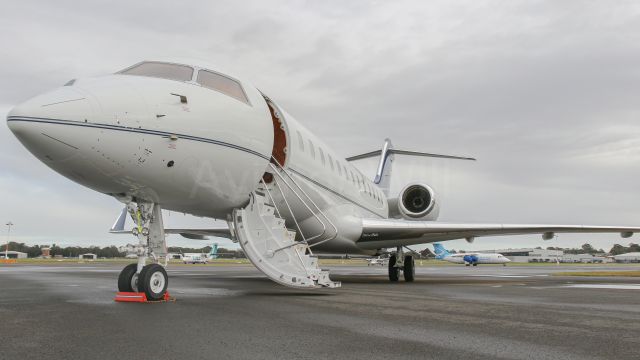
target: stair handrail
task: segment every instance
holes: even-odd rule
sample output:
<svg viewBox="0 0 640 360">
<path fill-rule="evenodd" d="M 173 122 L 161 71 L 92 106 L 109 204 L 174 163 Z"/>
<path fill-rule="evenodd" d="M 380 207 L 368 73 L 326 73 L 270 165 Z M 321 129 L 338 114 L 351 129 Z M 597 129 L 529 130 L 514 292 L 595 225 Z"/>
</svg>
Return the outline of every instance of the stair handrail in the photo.
<svg viewBox="0 0 640 360">
<path fill-rule="evenodd" d="M 279 162 L 276 158 L 272 156 L 273 161 L 300 191 L 326 220 L 331 226 L 334 230 L 334 234 L 328 238 L 314 243 L 309 245 L 309 247 L 317 246 L 318 245 L 334 239 L 337 237 L 338 231 L 337 227 L 335 225 L 313 200 L 300 186 L 297 182 L 291 175 Z M 325 234 L 326 232 L 326 225 L 317 215 L 306 203 L 297 193 L 294 189 L 289 186 L 288 184 L 273 165 L 273 163 L 270 163 L 271 167 L 274 168 L 275 172 L 283 179 L 283 181 L 296 195 L 323 227 L 323 232 L 319 235 L 308 239 L 308 241 L 313 240 Z M 283 198 L 285 197 L 283 192 Z"/>
<path fill-rule="evenodd" d="M 277 168 L 272 164 L 270 164 L 271 168 L 273 169 L 276 174 L 282 181 L 300 201 L 307 209 L 318 221 L 322 225 L 323 229 L 320 233 L 307 238 L 306 239 L 307 242 L 315 239 L 323 235 L 326 231 L 326 226 L 308 205 L 305 201 L 286 180 L 282 176 L 277 170 Z M 294 220 L 297 224 L 294 213 L 289 205 L 284 192 L 280 186 L 279 182 L 275 177 L 274 179 L 275 183 L 278 188 L 290 211 Z M 301 229 L 299 229 L 302 237 L 304 238 L 304 234 L 303 234 Z"/>
<path fill-rule="evenodd" d="M 302 232 L 301 228 L 296 218 L 294 213 L 291 208 L 280 186 L 275 178 L 274 179 L 275 183 L 279 190 L 282 195 L 282 197 L 288 210 L 291 215 L 295 225 L 302 238 L 304 242 L 308 244 L 307 240 Z M 266 183 L 262 179 L 261 182 L 265 185 L 265 189 L 276 211 L 279 217 L 282 218 L 282 217 L 275 203 L 275 201 Z M 281 249 L 277 249 L 277 251 Z"/>
</svg>

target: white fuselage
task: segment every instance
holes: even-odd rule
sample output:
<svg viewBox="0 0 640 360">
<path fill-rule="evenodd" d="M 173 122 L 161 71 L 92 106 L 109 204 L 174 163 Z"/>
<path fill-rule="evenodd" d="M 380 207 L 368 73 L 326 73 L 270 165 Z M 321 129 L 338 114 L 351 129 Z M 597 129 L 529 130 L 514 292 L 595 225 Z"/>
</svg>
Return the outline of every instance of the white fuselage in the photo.
<svg viewBox="0 0 640 360">
<path fill-rule="evenodd" d="M 455 254 L 446 256 L 441 259 L 450 262 L 458 264 L 467 264 L 471 263 L 482 264 L 505 264 L 511 261 L 508 258 L 500 254 L 496 253 L 463 253 L 459 254 Z"/>
<path fill-rule="evenodd" d="M 233 209 L 246 206 L 250 193 L 258 189 L 265 172 L 273 172 L 270 163 L 271 156 L 276 156 L 291 177 L 290 181 L 307 193 L 335 227 L 322 230 L 318 217 L 319 211 L 304 204 L 285 185 L 280 193 L 273 182 L 266 182 L 276 206 L 290 229 L 295 227 L 293 213 L 303 235 L 308 238 L 314 234 L 323 233 L 316 241 L 331 239 L 317 247 L 324 252 L 372 254 L 375 249 L 363 249 L 356 244 L 362 233 L 361 218 L 386 218 L 389 212 L 386 198 L 379 188 L 292 117 L 248 83 L 239 81 L 248 101 L 244 102 L 196 83 L 197 73 L 202 67 L 191 65 L 194 69 L 193 78 L 187 82 L 152 77 L 118 74 L 80 80 L 29 100 L 13 109 L 8 116 L 8 125 L 21 142 L 37 157 L 54 170 L 80 184 L 102 193 L 121 199 L 137 199 L 161 204 L 162 208 L 200 216 L 226 220 Z"/>
</svg>

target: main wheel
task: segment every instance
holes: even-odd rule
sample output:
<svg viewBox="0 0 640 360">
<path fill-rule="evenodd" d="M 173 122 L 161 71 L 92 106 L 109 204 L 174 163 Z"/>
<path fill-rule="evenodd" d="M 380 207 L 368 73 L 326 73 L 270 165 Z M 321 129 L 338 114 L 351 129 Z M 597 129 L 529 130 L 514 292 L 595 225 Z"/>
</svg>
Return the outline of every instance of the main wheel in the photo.
<svg viewBox="0 0 640 360">
<path fill-rule="evenodd" d="M 394 254 L 389 257 L 388 267 L 388 271 L 389 279 L 392 282 L 397 282 L 399 279 L 399 271 L 400 269 L 395 266 L 397 260 L 396 259 L 396 255 Z"/>
<path fill-rule="evenodd" d="M 478 264 L 477 263 L 473 263 L 473 266 L 477 266 Z"/>
<path fill-rule="evenodd" d="M 121 292 L 134 292 L 138 290 L 138 283 L 137 264 L 129 264 L 123 269 L 119 275 L 118 280 L 118 290 Z"/>
<path fill-rule="evenodd" d="M 415 264 L 413 256 L 409 255 L 406 255 L 404 259 L 404 267 L 403 272 L 404 278 L 406 282 L 410 282 L 414 281 L 415 275 Z"/>
<path fill-rule="evenodd" d="M 148 300 L 155 301 L 163 299 L 163 298 L 168 286 L 168 276 L 164 268 L 158 264 L 150 264 L 145 266 L 139 275 L 138 286 L 139 291 L 145 293 Z"/>
</svg>

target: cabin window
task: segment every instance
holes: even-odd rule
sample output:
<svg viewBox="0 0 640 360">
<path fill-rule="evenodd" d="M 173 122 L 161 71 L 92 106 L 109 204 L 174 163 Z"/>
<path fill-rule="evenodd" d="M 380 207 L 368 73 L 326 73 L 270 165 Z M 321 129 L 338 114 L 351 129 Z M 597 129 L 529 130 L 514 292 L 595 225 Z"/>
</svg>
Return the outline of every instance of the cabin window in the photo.
<svg viewBox="0 0 640 360">
<path fill-rule="evenodd" d="M 122 71 L 118 74 L 153 77 L 172 80 L 181 81 L 191 81 L 193 76 L 194 68 L 184 65 L 156 62 L 143 62 Z"/>
<path fill-rule="evenodd" d="M 250 104 L 243 89 L 239 82 L 223 75 L 206 70 L 201 70 L 198 72 L 197 83 L 205 87 L 219 92 L 234 98 L 247 104 Z"/>
<path fill-rule="evenodd" d="M 298 131 L 297 130 L 297 135 L 298 137 L 300 150 L 304 152 L 304 140 L 300 132 Z"/>
<path fill-rule="evenodd" d="M 308 142 L 310 154 L 313 160 L 314 158 L 315 160 L 315 150 L 312 142 L 309 138 Z"/>
</svg>

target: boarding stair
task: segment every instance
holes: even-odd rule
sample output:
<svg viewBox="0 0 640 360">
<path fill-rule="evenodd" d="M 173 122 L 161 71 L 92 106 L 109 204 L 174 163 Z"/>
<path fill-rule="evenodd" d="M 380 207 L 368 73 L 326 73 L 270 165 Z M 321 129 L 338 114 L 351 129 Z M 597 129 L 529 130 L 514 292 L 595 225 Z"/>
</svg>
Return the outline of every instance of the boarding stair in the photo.
<svg viewBox="0 0 640 360">
<path fill-rule="evenodd" d="M 311 247 L 334 238 L 337 231 L 335 227 L 324 214 L 316 215 L 323 223 L 336 230 L 331 237 L 320 238 L 326 231 L 312 237 L 305 237 L 299 224 L 293 216 L 297 230 L 287 229 L 285 221 L 274 204 L 272 191 L 279 188 L 281 196 L 287 196 L 281 189 L 286 185 L 289 189 L 289 196 L 296 196 L 300 200 L 304 199 L 305 205 L 310 209 L 318 208 L 299 186 L 292 184 L 295 180 L 288 174 L 283 174 L 285 170 L 271 163 L 273 173 L 276 178 L 274 182 L 268 184 L 263 181 L 258 189 L 251 193 L 249 203 L 245 208 L 235 210 L 232 217 L 232 225 L 234 236 L 251 262 L 260 270 L 272 280 L 283 285 L 295 288 L 315 288 L 326 287 L 331 288 L 340 287 L 340 282 L 332 281 L 327 270 L 320 269 L 318 265 L 318 258 L 311 252 Z M 285 198 L 287 210 L 294 214 Z M 298 230 L 301 234 L 301 239 L 295 239 Z M 312 244 L 308 241 L 313 238 L 319 240 Z"/>
</svg>

